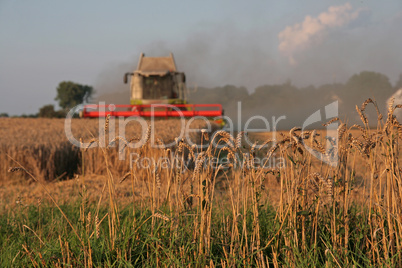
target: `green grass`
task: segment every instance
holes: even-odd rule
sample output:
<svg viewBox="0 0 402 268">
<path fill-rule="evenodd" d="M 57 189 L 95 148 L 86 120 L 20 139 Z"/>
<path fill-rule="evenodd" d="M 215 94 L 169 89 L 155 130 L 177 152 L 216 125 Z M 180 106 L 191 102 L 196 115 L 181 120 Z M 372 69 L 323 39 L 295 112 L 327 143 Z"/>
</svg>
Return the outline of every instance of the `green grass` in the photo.
<svg viewBox="0 0 402 268">
<path fill-rule="evenodd" d="M 251 245 L 255 228 L 253 221 L 253 210 L 245 211 L 245 222 L 240 216 L 236 226 L 240 235 L 231 240 L 235 228 L 229 208 L 212 209 L 211 236 L 211 243 L 205 254 L 200 254 L 198 222 L 200 217 L 196 210 L 189 210 L 177 216 L 167 209 L 161 209 L 160 214 L 168 216 L 169 220 L 153 217 L 150 210 L 142 206 L 135 207 L 131 205 L 121 208 L 119 212 L 119 225 L 115 239 L 111 240 L 108 216 L 99 225 L 99 237 L 97 237 L 94 216 L 97 210 L 96 204 L 87 205 L 84 212 L 82 203 L 77 202 L 60 206 L 80 236 L 79 240 L 57 207 L 48 204 L 24 206 L 19 206 L 2 214 L 0 220 L 0 243 L 1 247 L 0 258 L 3 267 L 20 267 L 37 266 L 41 267 L 70 265 L 74 267 L 91 264 L 96 267 L 103 266 L 123 267 L 164 266 L 204 266 L 212 263 L 216 266 L 221 266 L 221 260 L 226 260 L 235 265 L 242 266 L 255 266 L 261 253 L 272 266 L 275 258 L 279 265 L 290 265 L 294 263 L 301 267 L 313 267 L 327 265 L 365 267 L 371 264 L 367 254 L 367 242 L 370 238 L 370 227 L 367 220 L 368 212 L 357 206 L 352 206 L 348 213 L 351 227 L 348 249 L 331 247 L 330 217 L 324 213 L 320 214 L 317 243 L 314 243 L 314 233 L 307 231 L 314 229 L 312 225 L 313 211 L 299 210 L 295 230 L 283 229 L 278 233 L 283 223 L 276 218 L 277 211 L 267 203 L 259 207 L 260 250 L 253 249 Z M 304 218 L 306 240 L 311 242 L 302 247 L 300 242 L 303 232 L 301 223 Z M 108 214 L 108 206 L 98 210 L 99 219 Z M 237 254 L 228 255 L 232 246 Z M 342 214 L 341 209 L 335 208 L 337 214 Z M 341 228 L 336 232 L 342 236 Z M 264 246 L 272 240 L 270 246 Z M 93 216 L 88 219 L 88 212 Z M 331 213 L 332 207 L 327 212 Z M 292 241 L 289 245 L 286 241 Z M 82 246 L 80 239 L 84 242 Z"/>
</svg>

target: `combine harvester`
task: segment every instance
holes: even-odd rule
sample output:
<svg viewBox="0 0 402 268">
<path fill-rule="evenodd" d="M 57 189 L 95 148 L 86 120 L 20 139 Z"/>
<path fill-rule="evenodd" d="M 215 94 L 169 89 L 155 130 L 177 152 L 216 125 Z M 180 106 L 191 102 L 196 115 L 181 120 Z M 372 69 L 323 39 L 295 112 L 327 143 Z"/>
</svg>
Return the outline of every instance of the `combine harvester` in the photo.
<svg viewBox="0 0 402 268">
<path fill-rule="evenodd" d="M 129 117 L 133 116 L 161 118 L 190 117 L 201 116 L 214 119 L 219 123 L 223 123 L 222 118 L 223 112 L 221 104 L 187 104 L 187 91 L 185 83 L 185 74 L 177 70 L 172 52 L 169 57 L 147 57 L 142 53 L 139 60 L 137 68 L 133 73 L 126 73 L 124 76 L 124 83 L 128 83 L 128 76 L 132 77 L 130 85 L 131 91 L 131 105 L 85 105 L 81 115 L 85 118 L 94 118 L 105 117 L 109 115 L 117 117 Z"/>
</svg>

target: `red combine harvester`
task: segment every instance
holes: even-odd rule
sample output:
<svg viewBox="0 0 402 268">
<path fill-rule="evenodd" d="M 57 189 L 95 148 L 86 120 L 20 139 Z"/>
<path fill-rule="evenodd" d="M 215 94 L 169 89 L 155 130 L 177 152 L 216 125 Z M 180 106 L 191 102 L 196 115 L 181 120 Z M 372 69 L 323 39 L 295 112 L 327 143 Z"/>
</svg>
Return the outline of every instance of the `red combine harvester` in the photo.
<svg viewBox="0 0 402 268">
<path fill-rule="evenodd" d="M 185 83 L 185 73 L 177 71 L 175 62 L 172 54 L 168 57 L 147 57 L 142 53 L 139 60 L 137 68 L 133 73 L 126 73 L 124 76 L 124 83 L 128 83 L 128 76 L 132 77 L 130 85 L 131 91 L 131 105 L 91 105 L 85 105 L 81 115 L 86 118 L 91 118 L 106 117 L 106 115 L 128 117 L 134 116 L 145 117 L 163 117 L 167 118 L 174 117 L 187 117 L 202 116 L 214 119 L 218 121 L 223 121 L 219 118 L 223 115 L 222 104 L 187 104 L 187 91 Z"/>
</svg>

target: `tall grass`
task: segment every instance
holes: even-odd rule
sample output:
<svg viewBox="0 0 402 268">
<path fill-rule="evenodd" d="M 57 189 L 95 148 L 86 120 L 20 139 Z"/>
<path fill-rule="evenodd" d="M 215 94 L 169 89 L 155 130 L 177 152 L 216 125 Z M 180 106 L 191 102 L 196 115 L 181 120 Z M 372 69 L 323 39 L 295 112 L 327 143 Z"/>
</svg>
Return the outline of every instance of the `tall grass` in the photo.
<svg viewBox="0 0 402 268">
<path fill-rule="evenodd" d="M 369 99 L 357 109 L 363 124 L 350 126 L 336 118 L 326 124 L 338 123 L 335 139 L 318 136 L 318 131 L 302 131 L 295 127 L 288 133 L 252 146 L 243 145 L 244 132 L 235 137 L 221 130 L 212 135 L 203 132 L 202 143 L 207 145 L 200 150 L 178 139 L 174 148 L 151 148 L 149 139 L 145 138 L 145 144 L 139 148 L 124 147 L 124 153 L 138 155 L 127 172 L 120 174 L 114 170 L 113 148 L 99 148 L 101 155 L 95 160 L 104 163 L 107 175 L 104 180 L 104 187 L 96 202 L 90 202 L 85 179 L 78 193 L 81 200 L 57 207 L 53 198 L 46 204 L 27 205 L 19 204 L 16 209 L 3 213 L 0 244 L 8 249 L 0 254 L 1 262 L 11 266 L 145 266 L 219 266 L 223 267 L 238 266 L 278 267 L 283 266 L 326 266 L 331 267 L 402 266 L 402 251 L 401 170 L 399 166 L 399 145 L 401 127 L 392 113 L 401 106 L 390 103 L 388 113 L 384 118 L 378 112 L 378 128 L 369 129 L 365 110 L 369 104 L 376 108 L 375 102 Z M 118 183 L 124 183 L 131 188 L 133 201 L 127 205 L 120 202 L 115 190 Z M 268 181 L 278 181 L 279 196 L 272 196 Z M 156 161 L 145 167 L 136 164 L 146 158 L 165 161 Z M 281 166 L 268 166 L 273 158 L 282 159 Z M 82 159 L 92 157 L 90 148 L 82 151 Z M 312 151 L 320 155 L 321 159 L 314 157 Z M 257 162 L 263 155 L 265 163 Z M 14 172 L 26 172 L 18 167 Z M 154 131 L 149 128 L 146 138 Z"/>
</svg>

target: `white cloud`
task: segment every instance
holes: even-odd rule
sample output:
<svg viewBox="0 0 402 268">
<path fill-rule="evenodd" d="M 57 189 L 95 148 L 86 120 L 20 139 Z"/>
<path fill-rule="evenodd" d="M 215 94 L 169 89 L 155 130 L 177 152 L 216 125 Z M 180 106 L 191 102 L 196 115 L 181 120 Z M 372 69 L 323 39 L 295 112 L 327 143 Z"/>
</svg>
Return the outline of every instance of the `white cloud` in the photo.
<svg viewBox="0 0 402 268">
<path fill-rule="evenodd" d="M 315 18 L 310 16 L 306 16 L 303 22 L 291 26 L 287 26 L 283 31 L 278 34 L 279 42 L 280 40 L 279 48 L 280 52 L 287 57 L 288 57 L 290 64 L 295 65 L 296 61 L 294 55 L 315 45 L 320 43 L 325 35 L 330 29 L 343 26 L 356 19 L 359 15 L 360 10 L 353 11 L 352 6 L 348 3 L 341 6 L 332 6 L 328 8 L 328 11 L 320 14 Z"/>
</svg>

